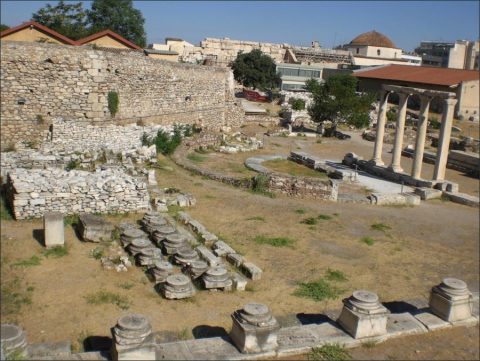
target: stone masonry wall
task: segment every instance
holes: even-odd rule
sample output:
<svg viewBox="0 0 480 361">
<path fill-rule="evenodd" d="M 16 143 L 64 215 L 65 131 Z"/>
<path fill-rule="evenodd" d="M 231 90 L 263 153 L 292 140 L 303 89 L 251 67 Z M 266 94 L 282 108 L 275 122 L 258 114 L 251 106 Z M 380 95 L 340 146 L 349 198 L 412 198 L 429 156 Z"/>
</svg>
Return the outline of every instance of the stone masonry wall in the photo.
<svg viewBox="0 0 480 361">
<path fill-rule="evenodd" d="M 2 94 L 1 101 L 1 133 L 2 147 L 20 140 L 38 138 L 53 119 L 62 118 L 92 122 L 98 124 L 138 121 L 163 124 L 180 123 L 197 123 L 205 128 L 218 129 L 228 124 L 231 114 L 235 124 L 241 122 L 241 115 L 226 109 L 232 106 L 231 74 L 227 69 L 175 63 L 146 57 L 141 53 L 117 53 L 83 47 L 75 47 L 51 44 L 19 42 L 1 42 L 1 69 Z M 108 108 L 107 94 L 115 90 L 119 96 L 119 107 L 116 116 L 112 117 Z"/>
<path fill-rule="evenodd" d="M 56 168 L 46 169 L 26 169 L 18 168 L 8 173 L 7 186 L 7 197 L 16 219 L 35 218 L 42 217 L 45 212 L 61 212 L 65 214 L 104 212 L 123 213 L 149 209 L 149 196 L 144 178 L 135 178 L 125 174 L 123 170 L 111 168 L 92 172 L 74 170 L 68 171 Z"/>
<path fill-rule="evenodd" d="M 276 193 L 282 193 L 292 197 L 307 198 L 331 200 L 336 201 L 338 194 L 338 183 L 332 180 L 320 180 L 316 178 L 287 176 L 279 173 L 267 173 L 268 181 L 268 191 Z"/>
</svg>

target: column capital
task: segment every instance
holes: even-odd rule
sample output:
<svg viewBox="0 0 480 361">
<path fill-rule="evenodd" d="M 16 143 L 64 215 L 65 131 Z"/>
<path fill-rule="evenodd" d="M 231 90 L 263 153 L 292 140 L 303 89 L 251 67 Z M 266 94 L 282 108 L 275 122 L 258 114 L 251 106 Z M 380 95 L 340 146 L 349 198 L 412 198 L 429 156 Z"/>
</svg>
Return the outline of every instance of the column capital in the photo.
<svg viewBox="0 0 480 361">
<path fill-rule="evenodd" d="M 444 100 L 448 107 L 449 106 L 455 106 L 458 101 L 456 98 L 447 98 Z"/>
</svg>

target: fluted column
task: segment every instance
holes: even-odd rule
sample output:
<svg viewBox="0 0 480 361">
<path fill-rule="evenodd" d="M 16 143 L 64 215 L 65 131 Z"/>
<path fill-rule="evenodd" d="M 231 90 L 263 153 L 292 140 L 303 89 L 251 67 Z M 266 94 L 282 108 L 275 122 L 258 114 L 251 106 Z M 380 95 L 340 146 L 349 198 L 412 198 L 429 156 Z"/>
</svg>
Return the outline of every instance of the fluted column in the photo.
<svg viewBox="0 0 480 361">
<path fill-rule="evenodd" d="M 412 170 L 412 177 L 416 179 L 421 179 L 421 173 L 424 151 L 425 141 L 428 121 L 429 107 L 431 99 L 425 96 L 421 96 L 421 106 L 419 116 L 418 118 L 415 151 L 415 155 Z"/>
<path fill-rule="evenodd" d="M 454 108 L 458 100 L 449 98 L 444 100 L 444 109 L 442 115 L 442 120 L 439 138 L 436 160 L 435 164 L 433 180 L 444 180 L 449 148 L 452 125 L 453 120 Z"/>
<path fill-rule="evenodd" d="M 402 172 L 403 170 L 401 167 L 401 155 L 403 142 L 405 121 L 406 115 L 407 105 L 407 101 L 410 94 L 399 93 L 399 106 L 397 114 L 396 126 L 394 147 L 393 152 L 392 158 L 392 162 L 390 168 L 395 172 Z"/>
<path fill-rule="evenodd" d="M 376 128 L 376 136 L 372 161 L 376 165 L 383 165 L 384 163 L 382 160 L 382 152 L 384 135 L 385 127 L 386 116 L 388 105 L 388 97 L 390 93 L 382 90 L 381 94 L 381 98 L 380 102 Z"/>
</svg>

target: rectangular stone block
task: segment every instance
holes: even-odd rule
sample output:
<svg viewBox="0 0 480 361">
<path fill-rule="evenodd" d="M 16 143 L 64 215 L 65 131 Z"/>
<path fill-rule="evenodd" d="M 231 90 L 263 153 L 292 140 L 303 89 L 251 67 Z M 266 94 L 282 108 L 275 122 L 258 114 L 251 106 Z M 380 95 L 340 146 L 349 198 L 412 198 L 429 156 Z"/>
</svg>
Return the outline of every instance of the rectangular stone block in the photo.
<svg viewBox="0 0 480 361">
<path fill-rule="evenodd" d="M 250 262 L 244 262 L 241 267 L 242 267 L 242 270 L 253 280 L 261 280 L 262 270 L 254 264 Z"/>
<path fill-rule="evenodd" d="M 425 326 L 429 331 L 433 331 L 446 328 L 451 327 L 450 323 L 443 320 L 437 316 L 427 311 L 426 312 L 422 312 L 415 315 L 415 318 Z"/>
<path fill-rule="evenodd" d="M 386 334 L 387 316 L 386 314 L 373 314 L 369 315 L 356 312 L 347 307 L 343 307 L 342 311 L 338 320 L 337 321 L 350 335 L 356 339 L 381 336 Z"/>
<path fill-rule="evenodd" d="M 442 194 L 442 191 L 437 189 L 422 187 L 417 187 L 419 188 L 415 188 L 415 194 L 419 195 L 422 200 L 426 200 L 435 199 L 441 198 Z"/>
<path fill-rule="evenodd" d="M 56 212 L 44 213 L 44 235 L 45 245 L 47 248 L 51 247 L 60 246 L 64 246 L 64 231 L 63 214 Z"/>
<path fill-rule="evenodd" d="M 202 259 L 207 262 L 209 266 L 217 266 L 221 264 L 221 260 L 217 257 L 209 250 L 204 246 L 198 246 L 196 249 L 197 252 Z"/>
<path fill-rule="evenodd" d="M 243 263 L 245 260 L 243 256 L 236 253 L 232 253 L 227 255 L 227 261 L 236 267 L 240 267 Z"/>
<path fill-rule="evenodd" d="M 233 288 L 234 290 L 241 291 L 245 291 L 247 283 L 248 283 L 247 279 L 237 273 L 234 273 L 232 276 Z"/>
<path fill-rule="evenodd" d="M 455 322 L 467 319 L 472 316 L 472 302 L 471 297 L 462 297 L 462 299 L 451 300 L 436 292 L 432 290 L 430 297 L 429 305 L 432 313 L 436 315 L 445 321 L 451 322 Z"/>
</svg>

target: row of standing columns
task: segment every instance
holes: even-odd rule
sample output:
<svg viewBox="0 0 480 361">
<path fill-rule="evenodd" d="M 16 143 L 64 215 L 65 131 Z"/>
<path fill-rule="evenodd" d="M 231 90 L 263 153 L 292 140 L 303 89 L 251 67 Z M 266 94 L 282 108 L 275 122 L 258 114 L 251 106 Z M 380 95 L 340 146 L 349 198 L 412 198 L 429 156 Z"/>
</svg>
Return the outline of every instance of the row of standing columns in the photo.
<svg viewBox="0 0 480 361">
<path fill-rule="evenodd" d="M 447 161 L 454 110 L 457 100 L 450 98 L 445 98 L 444 102 L 436 161 L 434 171 L 433 180 L 437 181 L 444 180 Z M 421 173 L 430 104 L 432 97 L 420 94 L 421 103 L 418 121 L 414 160 L 411 173 L 412 177 L 416 179 L 421 179 Z M 412 94 L 404 91 L 399 94 L 399 107 L 397 113 L 395 137 L 391 163 L 389 167 L 393 172 L 403 172 L 401 165 L 401 158 L 408 98 Z M 376 165 L 380 166 L 384 165 L 382 158 L 382 151 L 386 120 L 386 114 L 388 110 L 388 99 L 391 91 L 381 91 L 379 112 L 377 122 L 377 130 L 372 161 Z"/>
</svg>

